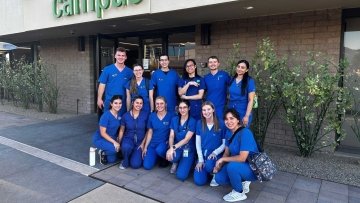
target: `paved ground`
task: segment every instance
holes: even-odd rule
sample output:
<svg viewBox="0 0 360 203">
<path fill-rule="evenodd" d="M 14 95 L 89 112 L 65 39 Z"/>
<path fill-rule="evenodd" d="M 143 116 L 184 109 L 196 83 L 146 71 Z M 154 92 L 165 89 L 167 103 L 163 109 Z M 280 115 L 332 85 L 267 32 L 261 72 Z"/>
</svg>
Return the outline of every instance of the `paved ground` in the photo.
<svg viewBox="0 0 360 203">
<path fill-rule="evenodd" d="M 150 171 L 142 170 L 118 170 L 117 165 L 107 166 L 102 166 L 98 164 L 94 167 L 88 166 L 88 151 L 91 144 L 91 135 L 97 127 L 96 115 L 88 115 L 79 117 L 47 122 L 7 113 L 0 112 L 0 192 L 1 202 L 127 202 L 222 202 L 222 196 L 230 191 L 230 187 L 222 187 L 212 188 L 208 186 L 198 187 L 193 184 L 191 177 L 184 182 L 176 180 L 174 176 L 168 173 L 169 169 L 156 168 Z M 252 183 L 246 202 L 350 202 L 360 202 L 360 188 L 301 176 L 292 173 L 278 172 L 272 181 L 265 183 Z"/>
</svg>

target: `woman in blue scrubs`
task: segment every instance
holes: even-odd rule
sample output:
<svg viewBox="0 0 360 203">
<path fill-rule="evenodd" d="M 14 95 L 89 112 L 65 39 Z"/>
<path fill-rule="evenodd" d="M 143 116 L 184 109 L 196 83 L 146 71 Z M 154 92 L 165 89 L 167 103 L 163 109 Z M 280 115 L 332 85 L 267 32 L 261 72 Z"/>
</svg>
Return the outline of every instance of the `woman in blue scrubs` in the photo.
<svg viewBox="0 0 360 203">
<path fill-rule="evenodd" d="M 235 109 L 229 109 L 225 111 L 225 125 L 232 133 L 226 141 L 226 145 L 225 150 L 223 157 L 218 160 L 215 167 L 213 172 L 215 173 L 211 186 L 225 185 L 230 183 L 232 190 L 231 192 L 223 197 L 224 200 L 230 202 L 244 200 L 247 198 L 246 194 L 250 191 L 249 187 L 251 182 L 249 181 L 256 181 L 257 179 L 255 175 L 251 169 L 247 160 L 249 154 L 258 152 L 257 144 L 252 133 L 249 128 L 245 128 L 242 124 L 241 119 L 238 113 Z"/>
<path fill-rule="evenodd" d="M 198 159 L 195 169 L 194 174 L 194 181 L 196 185 L 202 185 L 206 184 L 208 180 L 208 176 L 213 173 L 213 170 L 215 166 L 216 160 L 221 157 L 222 152 L 224 151 L 225 145 L 225 127 L 222 122 L 217 119 L 214 106 L 211 102 L 207 101 L 202 104 L 202 119 L 197 122 L 196 131 L 196 148 Z"/>
<path fill-rule="evenodd" d="M 149 113 L 153 111 L 154 107 L 153 106 L 153 102 L 149 101 L 153 101 L 152 94 L 149 94 L 150 88 L 150 80 L 144 77 L 143 78 L 143 74 L 144 70 L 142 66 L 136 63 L 133 67 L 133 72 L 134 74 L 132 78 L 126 85 L 126 96 L 127 94 L 126 101 L 126 106 L 128 111 L 132 110 L 131 109 L 131 101 L 133 101 L 135 96 L 141 96 L 143 99 L 143 106 L 142 110 Z"/>
<path fill-rule="evenodd" d="M 135 169 L 142 167 L 142 156 L 141 158 L 142 150 L 141 144 L 145 136 L 147 119 L 148 119 L 148 113 L 142 110 L 143 104 L 143 98 L 140 96 L 134 96 L 131 106 L 131 110 L 124 114 L 121 121 L 121 127 L 120 127 L 118 140 L 121 145 L 120 149 L 123 155 L 123 160 L 119 166 L 120 169 L 124 169 L 130 166 Z"/>
<path fill-rule="evenodd" d="M 122 97 L 119 95 L 114 95 L 110 101 L 110 109 L 104 113 L 101 117 L 99 121 L 99 129 L 94 133 L 93 138 L 93 143 L 99 150 L 100 159 L 100 163 L 103 164 L 112 163 L 116 161 L 117 157 L 117 153 L 120 149 L 120 145 L 117 141 L 118 131 L 120 124 L 121 120 L 120 111 L 122 104 Z"/>
<path fill-rule="evenodd" d="M 205 89 L 205 83 L 203 78 L 198 75 L 197 70 L 196 63 L 194 59 L 189 59 L 185 61 L 183 71 L 183 75 L 182 79 L 179 80 L 178 88 L 178 92 L 181 98 L 189 101 L 191 110 L 190 112 L 190 116 L 197 120 L 201 120 L 201 107 Z"/>
<path fill-rule="evenodd" d="M 250 77 L 248 73 L 249 69 L 249 62 L 245 60 L 241 60 L 237 63 L 236 72 L 229 87 L 229 100 L 228 109 L 233 108 L 239 112 L 241 120 L 245 127 L 250 127 L 252 119 L 252 110 L 255 94 L 255 83 L 254 79 Z"/>
<path fill-rule="evenodd" d="M 170 130 L 170 124 L 173 114 L 167 111 L 167 104 L 165 98 L 159 95 L 155 100 L 155 104 L 156 112 L 151 113 L 148 120 L 147 127 L 148 128 L 147 132 L 146 137 L 143 142 L 143 146 L 144 146 L 142 154 L 143 160 L 143 167 L 147 170 L 152 169 L 155 165 L 159 157 L 165 159 L 166 152 L 168 148 L 168 142 Z"/>
<path fill-rule="evenodd" d="M 196 120 L 189 115 L 190 107 L 189 101 L 185 100 L 181 100 L 178 105 L 179 115 L 172 118 L 170 129 L 169 144 L 170 148 L 167 150 L 166 157 L 167 160 L 173 163 L 169 173 L 175 173 L 176 171 L 176 176 L 179 180 L 184 181 L 186 180 L 193 165 L 195 157 L 195 141 L 193 135 L 195 133 L 196 125 Z"/>
</svg>

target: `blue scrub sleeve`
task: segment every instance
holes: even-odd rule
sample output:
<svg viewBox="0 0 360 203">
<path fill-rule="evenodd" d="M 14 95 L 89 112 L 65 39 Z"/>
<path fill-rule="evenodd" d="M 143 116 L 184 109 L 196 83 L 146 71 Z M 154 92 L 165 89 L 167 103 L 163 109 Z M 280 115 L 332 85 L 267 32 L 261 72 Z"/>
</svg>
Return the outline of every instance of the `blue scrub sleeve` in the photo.
<svg viewBox="0 0 360 203">
<path fill-rule="evenodd" d="M 252 79 L 250 79 L 248 84 L 247 91 L 248 93 L 253 92 L 257 91 L 256 90 L 255 81 Z"/>
<path fill-rule="evenodd" d="M 238 133 L 240 133 L 239 136 L 241 140 L 240 141 L 240 151 L 258 152 L 257 146 L 252 133 L 250 130 L 245 128 L 245 129 L 241 130 L 243 131 Z"/>
</svg>

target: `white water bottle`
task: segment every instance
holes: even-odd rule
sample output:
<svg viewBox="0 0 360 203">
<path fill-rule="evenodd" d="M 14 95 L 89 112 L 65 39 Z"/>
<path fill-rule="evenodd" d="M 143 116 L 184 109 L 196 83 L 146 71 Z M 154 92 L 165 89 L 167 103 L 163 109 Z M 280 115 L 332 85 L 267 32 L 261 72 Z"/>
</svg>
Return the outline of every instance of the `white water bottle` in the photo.
<svg viewBox="0 0 360 203">
<path fill-rule="evenodd" d="M 89 154 L 89 165 L 91 166 L 95 166 L 96 162 L 96 149 L 98 148 L 90 147 Z"/>
</svg>

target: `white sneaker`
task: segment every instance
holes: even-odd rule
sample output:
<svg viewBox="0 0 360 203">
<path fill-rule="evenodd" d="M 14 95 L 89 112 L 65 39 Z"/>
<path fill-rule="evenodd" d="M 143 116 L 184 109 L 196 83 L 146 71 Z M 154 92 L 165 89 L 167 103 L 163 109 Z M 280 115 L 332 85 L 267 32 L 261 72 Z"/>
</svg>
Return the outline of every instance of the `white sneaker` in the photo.
<svg viewBox="0 0 360 203">
<path fill-rule="evenodd" d="M 241 193 L 234 190 L 233 190 L 222 198 L 224 199 L 224 200 L 228 202 L 234 202 L 243 200 L 247 199 L 247 197 L 244 192 Z"/>
<path fill-rule="evenodd" d="M 215 175 L 213 175 L 213 177 L 210 183 L 211 188 L 212 187 L 216 187 L 220 185 L 216 182 L 215 178 Z"/>
<path fill-rule="evenodd" d="M 246 181 L 242 182 L 243 191 L 245 194 L 250 192 L 250 188 L 249 188 L 251 181 Z"/>
<path fill-rule="evenodd" d="M 178 164 L 179 163 L 173 163 L 170 169 L 170 173 L 172 174 L 176 173 L 177 168 Z"/>
<path fill-rule="evenodd" d="M 121 162 L 119 166 L 119 169 L 123 170 L 127 168 L 123 166 L 123 162 Z"/>
</svg>

